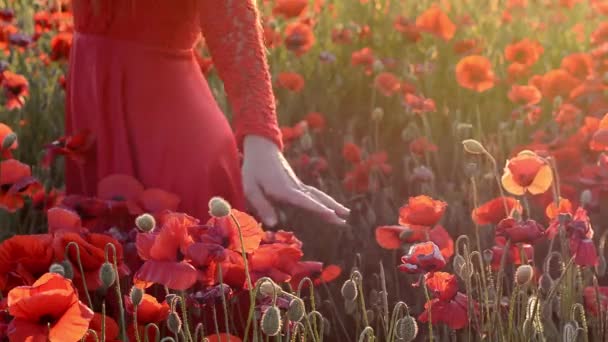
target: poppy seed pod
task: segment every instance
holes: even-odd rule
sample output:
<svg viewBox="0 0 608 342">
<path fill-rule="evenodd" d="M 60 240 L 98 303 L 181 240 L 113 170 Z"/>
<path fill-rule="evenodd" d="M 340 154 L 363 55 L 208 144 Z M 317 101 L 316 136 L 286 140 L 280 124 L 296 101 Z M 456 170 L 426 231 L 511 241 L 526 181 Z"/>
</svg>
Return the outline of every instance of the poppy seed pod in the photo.
<svg viewBox="0 0 608 342">
<path fill-rule="evenodd" d="M 179 334 L 181 330 L 182 326 L 182 322 L 177 312 L 173 311 L 172 311 L 167 318 L 167 326 L 170 331 L 174 334 Z"/>
<path fill-rule="evenodd" d="M 381 121 L 384 115 L 384 111 L 382 108 L 378 107 L 377 107 L 372 111 L 372 115 L 371 116 L 373 121 Z"/>
<path fill-rule="evenodd" d="M 280 311 L 277 306 L 273 305 L 267 309 L 264 313 L 261 318 L 261 329 L 263 333 L 269 336 L 276 336 L 280 332 L 281 326 L 281 320 Z"/>
<path fill-rule="evenodd" d="M 130 292 L 130 299 L 132 303 L 135 307 L 139 306 L 143 298 L 144 292 L 144 290 L 136 286 L 133 286 Z"/>
<path fill-rule="evenodd" d="M 288 310 L 287 311 L 287 316 L 290 321 L 294 322 L 298 322 L 304 317 L 305 313 L 305 306 L 303 301 L 299 298 L 295 297 L 290 301 Z"/>
<path fill-rule="evenodd" d="M 4 149 L 9 149 L 17 140 L 17 136 L 14 132 L 10 132 L 12 133 L 7 134 L 2 141 L 1 148 Z"/>
<path fill-rule="evenodd" d="M 54 263 L 50 266 L 49 271 L 50 273 L 54 273 L 62 275 L 64 278 L 65 276 L 65 269 L 62 264 Z"/>
<path fill-rule="evenodd" d="M 483 145 L 478 141 L 473 139 L 467 139 L 462 141 L 463 146 L 466 152 L 473 154 L 485 154 L 488 152 L 487 151 Z"/>
<path fill-rule="evenodd" d="M 64 278 L 69 279 L 73 279 L 74 275 L 73 267 L 71 263 L 67 260 L 65 260 L 61 262 L 60 265 L 63 266 L 64 272 Z"/>
<path fill-rule="evenodd" d="M 112 264 L 108 262 L 104 262 L 101 267 L 99 271 L 99 277 L 101 281 L 102 284 L 107 288 L 111 287 L 114 283 L 116 280 L 116 274 L 114 268 Z"/>
<path fill-rule="evenodd" d="M 212 198 L 209 202 L 209 211 L 210 215 L 216 218 L 226 217 L 226 216 L 230 215 L 231 210 L 231 206 L 225 199 L 216 196 Z"/>
<path fill-rule="evenodd" d="M 260 284 L 258 293 L 265 297 L 272 297 L 281 293 L 282 291 L 281 287 L 277 285 L 277 284 L 270 280 L 267 280 Z"/>
<path fill-rule="evenodd" d="M 528 265 L 520 265 L 517 269 L 515 273 L 515 280 L 518 285 L 524 285 L 530 282 L 534 274 L 534 270 L 532 266 Z"/>
<path fill-rule="evenodd" d="M 409 342 L 413 341 L 416 337 L 418 333 L 418 326 L 416 320 L 409 315 L 399 319 L 396 324 L 395 329 L 396 336 L 400 341 Z"/>
<path fill-rule="evenodd" d="M 156 222 L 153 216 L 147 213 L 146 213 L 137 217 L 135 221 L 136 226 L 140 231 L 145 232 L 149 232 L 153 230 L 156 226 Z"/>
<path fill-rule="evenodd" d="M 592 201 L 593 197 L 592 193 L 589 189 L 585 189 L 587 190 L 582 191 L 580 197 L 581 208 L 582 207 L 583 207 L 590 204 Z"/>
<path fill-rule="evenodd" d="M 355 283 L 352 279 L 348 279 L 343 284 L 341 289 L 341 293 L 344 299 L 348 301 L 353 302 L 355 301 L 358 295 L 358 291 L 357 287 Z"/>
</svg>

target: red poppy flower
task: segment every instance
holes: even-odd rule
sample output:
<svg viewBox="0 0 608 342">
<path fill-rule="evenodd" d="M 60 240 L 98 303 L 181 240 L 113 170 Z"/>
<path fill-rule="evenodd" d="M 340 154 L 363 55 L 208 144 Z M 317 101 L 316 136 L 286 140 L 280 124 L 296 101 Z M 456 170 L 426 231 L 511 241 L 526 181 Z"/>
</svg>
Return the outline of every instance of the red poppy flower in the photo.
<svg viewBox="0 0 608 342">
<path fill-rule="evenodd" d="M 295 72 L 283 72 L 278 75 L 278 82 L 280 86 L 294 92 L 299 92 L 304 88 L 305 82 L 304 78 L 299 74 Z"/>
<path fill-rule="evenodd" d="M 111 342 L 119 342 L 120 340 L 118 339 L 120 330 L 118 325 L 114 319 L 110 317 L 103 315 L 99 313 L 95 313 L 89 324 L 89 329 L 95 331 L 99 339 L 102 335 L 102 326 L 105 334 L 106 341 Z M 88 334 L 85 340 L 87 342 L 95 342 L 97 341 L 92 334 Z M 104 324 L 101 322 L 105 320 Z"/>
<path fill-rule="evenodd" d="M 294 52 L 296 56 L 300 56 L 304 54 L 310 50 L 315 43 L 315 39 L 311 25 L 301 22 L 292 22 L 286 26 L 285 31 L 285 45 L 289 50 Z"/>
<path fill-rule="evenodd" d="M 460 60 L 456 66 L 456 78 L 458 82 L 462 87 L 473 90 L 477 92 L 483 92 L 492 88 L 493 88 L 496 80 L 490 61 L 486 57 L 475 55 L 469 55 Z"/>
<path fill-rule="evenodd" d="M 361 159 L 361 150 L 356 144 L 352 143 L 348 142 L 350 143 L 345 143 L 343 149 L 342 154 L 344 158 L 345 159 L 350 162 L 354 164 L 360 163 Z"/>
<path fill-rule="evenodd" d="M 13 213 L 24 206 L 24 198 L 32 196 L 41 190 L 42 186 L 35 178 L 31 176 L 31 167 L 14 159 L 9 159 L 0 161 L 0 208 Z"/>
<path fill-rule="evenodd" d="M 61 231 L 54 234 L 53 239 L 53 248 L 57 261 L 63 261 L 67 245 L 72 242 L 76 243 L 79 247 L 80 257 L 84 272 L 84 279 L 89 290 L 95 290 L 103 286 L 99 277 L 99 270 L 105 261 L 105 249 L 108 242 L 115 246 L 116 251 L 119 276 L 124 276 L 131 273 L 123 262 L 123 254 L 122 245 L 115 239 L 109 235 L 85 232 L 81 233 L 65 232 Z M 69 260 L 74 263 L 78 260 L 76 251 L 74 247 L 70 247 L 68 252 Z M 75 284 L 82 289 L 83 276 L 79 272 L 75 272 L 74 279 Z M 113 262 L 113 256 L 111 252 L 109 255 L 110 262 Z"/>
<path fill-rule="evenodd" d="M 532 105 L 536 104 L 540 102 L 542 96 L 540 91 L 536 87 L 528 85 L 513 85 L 508 95 L 509 100 L 516 104 L 521 105 Z"/>
<path fill-rule="evenodd" d="M 608 114 L 605 114 L 599 123 L 599 126 L 593 135 L 591 140 L 589 144 L 591 149 L 595 151 L 604 151 L 608 150 Z"/>
<path fill-rule="evenodd" d="M 600 312 L 600 311 L 605 312 L 608 308 L 608 286 L 599 286 L 596 293 L 596 288 L 593 286 L 587 286 L 583 292 L 583 296 L 585 307 L 593 316 L 598 317 Z M 599 301 L 600 308 L 598 308 L 598 303 Z"/>
<path fill-rule="evenodd" d="M 341 275 L 342 269 L 336 265 L 329 265 L 324 268 L 322 262 L 310 261 L 299 261 L 291 272 L 291 277 L 290 284 L 292 288 L 297 289 L 302 279 L 306 277 L 310 278 L 315 286 L 324 283 L 328 283 L 333 281 Z M 308 286 L 307 282 L 304 287 Z"/>
<path fill-rule="evenodd" d="M 534 254 L 534 250 L 532 245 L 528 244 L 511 244 L 509 249 L 507 252 L 506 260 L 511 262 L 515 265 L 520 265 L 524 263 L 524 261 L 522 258 L 522 251 L 527 261 L 532 260 Z M 496 237 L 496 245 L 491 248 L 492 254 L 491 266 L 494 271 L 500 270 L 503 255 L 505 251 L 505 247 L 506 243 L 505 239 L 501 237 Z"/>
<path fill-rule="evenodd" d="M 312 130 L 318 131 L 322 131 L 325 127 L 326 125 L 326 121 L 325 117 L 322 113 L 316 112 L 311 112 L 306 115 L 304 119 Z"/>
<path fill-rule="evenodd" d="M 453 299 L 458 291 L 458 282 L 457 277 L 453 275 L 445 272 L 434 272 L 432 273 L 425 274 L 425 282 L 428 289 L 432 294 L 436 298 L 446 301 Z"/>
<path fill-rule="evenodd" d="M 544 231 L 542 226 L 535 221 L 530 219 L 519 221 L 513 218 L 505 218 L 496 226 L 496 237 L 503 237 L 510 240 L 513 243 L 527 243 L 532 244 L 544 236 Z"/>
<path fill-rule="evenodd" d="M 432 6 L 416 18 L 416 27 L 422 31 L 430 33 L 446 41 L 452 40 L 456 30 L 456 27 L 447 15 L 437 6 Z"/>
<path fill-rule="evenodd" d="M 332 37 L 332 42 L 336 44 L 351 44 L 353 40 L 353 32 L 351 29 L 346 27 L 341 27 L 343 28 L 333 28 L 332 30 L 331 39 Z"/>
<path fill-rule="evenodd" d="M 484 225 L 491 224 L 495 225 L 510 215 L 514 210 L 521 211 L 522 209 L 521 205 L 517 199 L 510 197 L 499 197 L 485 203 L 472 211 L 472 218 L 475 223 L 479 225 Z"/>
<path fill-rule="evenodd" d="M 454 43 L 453 49 L 456 54 L 463 55 L 472 54 L 476 54 L 480 53 L 482 49 L 479 45 L 479 41 L 476 39 L 465 39 Z"/>
<path fill-rule="evenodd" d="M 260 246 L 248 256 L 248 258 L 252 280 L 254 282 L 263 277 L 269 277 L 277 283 L 281 283 L 288 282 L 291 278 L 291 272 L 303 256 L 303 252 L 298 248 L 279 243 L 277 244 L 266 244 Z"/>
<path fill-rule="evenodd" d="M 351 56 L 351 64 L 354 66 L 361 66 L 365 67 L 366 73 L 370 73 L 375 60 L 375 58 L 372 49 L 368 47 L 365 47 L 360 50 L 353 52 Z"/>
<path fill-rule="evenodd" d="M 422 323 L 427 323 L 429 319 L 429 313 L 433 324 L 443 323 L 453 330 L 457 330 L 465 328 L 468 324 L 469 317 L 468 306 L 468 301 L 470 300 L 465 294 L 458 292 L 454 298 L 448 301 L 437 298 L 425 303 L 425 311 L 417 319 Z"/>
<path fill-rule="evenodd" d="M 220 244 L 226 248 L 241 253 L 241 246 L 238 229 L 231 216 L 217 218 L 213 217 L 207 222 L 207 226 L 213 227 L 209 233 L 220 239 Z M 232 208 L 232 214 L 239 223 L 243 240 L 244 249 L 248 253 L 252 252 L 258 248 L 264 235 L 261 225 L 251 216 L 245 213 Z"/>
<path fill-rule="evenodd" d="M 534 64 L 539 59 L 542 54 L 544 50 L 542 46 L 537 42 L 526 38 L 518 42 L 508 45 L 505 49 L 505 56 L 506 60 L 514 63 L 518 63 L 523 65 L 530 66 Z"/>
<path fill-rule="evenodd" d="M 52 236 L 47 233 L 42 235 L 17 235 L 3 241 L 0 245 L 0 292 L 6 294 L 5 291 L 17 286 L 33 284 L 38 277 L 47 272 L 53 260 L 53 251 L 51 247 L 52 241 Z"/>
<path fill-rule="evenodd" d="M 50 59 L 54 61 L 63 60 L 67 60 L 69 57 L 73 39 L 73 34 L 70 32 L 58 32 L 51 40 L 51 46 Z"/>
<path fill-rule="evenodd" d="M 568 103 L 563 103 L 554 114 L 554 118 L 555 122 L 565 129 L 570 128 L 574 126 L 578 119 L 582 115 L 582 111 L 577 107 L 573 105 Z"/>
<path fill-rule="evenodd" d="M 9 312 L 14 318 L 9 327 L 9 340 L 14 341 L 58 341 L 75 342 L 80 340 L 87 331 L 94 314 L 86 305 L 79 301 L 77 293 L 70 281 L 57 274 L 46 273 L 31 286 L 24 286 L 15 288 L 8 293 L 8 306 Z"/>
<path fill-rule="evenodd" d="M 172 213 L 165 216 L 156 230 L 150 233 L 138 233 L 136 239 L 137 250 L 139 255 L 145 262 L 135 275 L 135 279 L 164 285 L 172 289 L 184 290 L 192 286 L 197 280 L 198 273 L 194 266 L 185 257 L 188 253 L 188 249 L 194 242 L 188 231 L 189 228 L 198 224 L 198 220 L 184 214 Z"/>
<path fill-rule="evenodd" d="M 23 107 L 25 103 L 25 99 L 29 94 L 29 84 L 27 80 L 24 76 L 16 74 L 10 71 L 6 70 L 2 72 L 2 82 L 7 100 L 5 107 L 10 110 L 15 109 L 19 109 Z"/>
<path fill-rule="evenodd" d="M 409 147 L 410 152 L 416 155 L 421 157 L 430 152 L 438 152 L 438 146 L 432 143 L 424 136 L 415 139 L 410 142 Z"/>
<path fill-rule="evenodd" d="M 403 37 L 407 39 L 410 42 L 414 43 L 419 41 L 422 37 L 419 29 L 412 20 L 406 17 L 400 15 L 396 17 L 393 26 L 397 31 L 401 33 Z"/>
<path fill-rule="evenodd" d="M 566 199 L 560 197 L 558 200 L 558 204 L 556 206 L 555 202 L 551 202 L 547 207 L 545 211 L 547 218 L 551 220 L 557 219 L 560 214 L 571 214 L 573 211 L 572 204 L 570 200 Z"/>
<path fill-rule="evenodd" d="M 408 253 L 401 258 L 402 264 L 398 266 L 400 271 L 408 273 L 422 273 L 438 271 L 446 265 L 446 262 L 440 251 L 438 246 L 432 242 L 425 242 L 417 244 L 411 246 Z"/>
<path fill-rule="evenodd" d="M 11 145 L 4 149 L 1 145 L 0 148 L 0 158 L 3 159 L 11 159 L 12 155 L 11 151 L 17 149 L 18 147 L 18 142 L 16 139 Z M 7 136 L 11 134 L 14 134 L 13 130 L 7 125 L 4 124 L 0 122 L 0 144 L 3 144 L 2 143 Z"/>
<path fill-rule="evenodd" d="M 399 224 L 405 226 L 420 226 L 431 227 L 437 224 L 442 217 L 447 206 L 445 202 L 439 200 L 435 200 L 428 196 L 423 195 L 415 197 L 410 197 L 407 205 L 402 206 L 399 211 Z"/>
<path fill-rule="evenodd" d="M 542 85 L 540 89 L 545 99 L 552 100 L 558 96 L 564 98 L 568 98 L 571 91 L 575 89 L 580 83 L 580 81 L 574 77 L 568 72 L 562 69 L 556 69 L 550 71 L 543 75 L 542 80 Z"/>
<path fill-rule="evenodd" d="M 43 158 L 42 165 L 48 169 L 54 160 L 58 155 L 62 155 L 82 165 L 86 160 L 87 154 L 91 149 L 94 142 L 94 138 L 89 130 L 84 130 L 74 135 L 62 137 L 45 146 L 45 154 Z"/>
<path fill-rule="evenodd" d="M 278 15 L 284 16 L 286 18 L 290 18 L 297 17 L 301 15 L 308 4 L 308 0 L 278 0 L 275 4 L 273 10 L 273 14 Z"/>
<path fill-rule="evenodd" d="M 263 25 L 263 34 L 265 46 L 268 48 L 273 48 L 278 46 L 282 43 L 282 39 L 283 39 L 280 33 L 272 23 L 264 22 Z"/>
<path fill-rule="evenodd" d="M 550 188 L 553 181 L 553 174 L 551 168 L 545 160 L 539 157 L 536 153 L 526 150 L 524 150 L 515 157 L 507 161 L 502 178 L 502 185 L 507 191 L 515 195 L 523 195 L 526 191 L 534 195 L 545 193 Z"/>
<path fill-rule="evenodd" d="M 138 325 L 144 326 L 150 323 L 158 324 L 163 322 L 168 317 L 170 309 L 168 303 L 164 300 L 161 304 L 154 296 L 144 293 L 141 302 L 137 308 L 137 319 Z M 125 306 L 128 313 L 133 314 L 134 307 L 129 296 L 125 296 Z"/>
<path fill-rule="evenodd" d="M 417 95 L 410 93 L 406 93 L 404 96 L 404 103 L 407 109 L 413 113 L 421 115 L 427 113 L 432 112 L 436 112 L 436 105 L 434 100 L 425 97 L 421 95 Z"/>
<path fill-rule="evenodd" d="M 377 90 L 383 95 L 388 97 L 393 95 L 399 91 L 401 84 L 399 79 L 393 74 L 389 72 L 382 72 L 376 76 L 375 81 L 374 79 L 374 84 Z"/>
<path fill-rule="evenodd" d="M 593 69 L 592 60 L 591 55 L 584 53 L 573 53 L 563 58 L 560 67 L 568 72 L 572 76 L 580 80 L 585 80 L 591 73 Z"/>
<path fill-rule="evenodd" d="M 79 233 L 83 230 L 82 222 L 81 218 L 76 212 L 69 209 L 59 207 L 55 207 L 48 210 L 47 212 L 48 232 L 53 233 L 61 231 L 66 232 Z"/>
</svg>

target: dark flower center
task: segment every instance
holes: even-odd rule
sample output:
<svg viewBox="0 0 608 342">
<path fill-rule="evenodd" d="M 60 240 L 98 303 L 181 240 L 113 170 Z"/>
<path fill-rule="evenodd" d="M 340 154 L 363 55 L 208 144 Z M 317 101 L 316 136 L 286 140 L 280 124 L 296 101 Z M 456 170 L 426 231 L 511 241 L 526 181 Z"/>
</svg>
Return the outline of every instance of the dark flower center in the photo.
<svg viewBox="0 0 608 342">
<path fill-rule="evenodd" d="M 55 323 L 56 319 L 52 315 L 48 314 L 47 314 L 40 317 L 38 323 L 41 325 L 47 326 L 47 325 L 51 324 L 51 325 Z"/>
</svg>

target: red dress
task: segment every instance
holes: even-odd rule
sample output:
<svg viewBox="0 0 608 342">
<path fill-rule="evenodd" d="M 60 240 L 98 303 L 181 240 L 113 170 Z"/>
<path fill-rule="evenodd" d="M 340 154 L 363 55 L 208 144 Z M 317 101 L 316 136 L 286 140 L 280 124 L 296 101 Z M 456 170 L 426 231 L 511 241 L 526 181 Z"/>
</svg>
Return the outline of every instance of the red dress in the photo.
<svg viewBox="0 0 608 342">
<path fill-rule="evenodd" d="M 66 134 L 75 134 L 87 129 L 91 131 L 95 140 L 90 157 L 83 167 L 68 161 L 66 167 L 66 192 L 95 195 L 98 181 L 108 175 L 118 173 L 134 176 L 147 187 L 159 188 L 172 192 L 181 198 L 180 210 L 205 220 L 208 214 L 207 202 L 213 196 L 223 196 L 237 208 L 244 207 L 238 150 L 245 135 L 253 134 L 267 137 L 281 147 L 280 131 L 277 124 L 274 98 L 263 45 L 258 13 L 252 0 L 75 0 L 73 6 L 76 32 L 70 58 L 66 107 Z M 202 74 L 192 48 L 200 40 L 201 32 L 211 53 L 216 68 L 222 80 L 232 109 L 235 135 L 217 104 Z"/>
</svg>

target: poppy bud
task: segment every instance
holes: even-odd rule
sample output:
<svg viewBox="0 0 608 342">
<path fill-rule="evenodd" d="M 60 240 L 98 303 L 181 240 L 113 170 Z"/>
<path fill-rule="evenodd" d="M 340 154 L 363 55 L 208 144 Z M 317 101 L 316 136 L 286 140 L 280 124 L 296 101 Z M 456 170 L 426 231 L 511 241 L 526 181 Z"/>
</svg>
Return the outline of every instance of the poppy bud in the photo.
<svg viewBox="0 0 608 342">
<path fill-rule="evenodd" d="M 14 133 L 12 132 L 7 135 L 6 135 L 2 141 L 1 148 L 7 150 L 5 149 L 10 149 L 17 140 L 17 135 Z"/>
<path fill-rule="evenodd" d="M 416 320 L 409 315 L 399 319 L 396 324 L 395 330 L 396 336 L 399 340 L 405 342 L 409 342 L 413 341 L 416 337 L 418 333 L 418 326 Z"/>
<path fill-rule="evenodd" d="M 144 292 L 144 290 L 136 286 L 133 286 L 130 292 L 130 299 L 132 303 L 135 307 L 139 306 L 143 298 Z"/>
<path fill-rule="evenodd" d="M 212 217 L 219 218 L 228 216 L 231 212 L 231 205 L 224 199 L 220 197 L 213 197 L 209 202 L 209 212 Z"/>
<path fill-rule="evenodd" d="M 377 107 L 372 111 L 372 115 L 371 116 L 373 121 L 381 121 L 384 115 L 384 111 L 382 108 L 378 107 Z"/>
<path fill-rule="evenodd" d="M 534 270 L 532 266 L 528 265 L 520 265 L 517 269 L 515 273 L 515 279 L 517 284 L 520 285 L 524 285 L 531 281 L 532 278 L 534 274 Z"/>
<path fill-rule="evenodd" d="M 577 339 L 580 327 L 576 321 L 569 321 L 564 325 L 563 334 L 563 339 L 561 339 L 565 342 L 573 342 L 577 341 Z"/>
<path fill-rule="evenodd" d="M 580 199 L 581 207 L 584 207 L 592 202 L 593 195 L 592 194 L 590 190 L 587 189 L 581 192 Z"/>
<path fill-rule="evenodd" d="M 483 251 L 482 254 L 484 261 L 486 264 L 490 264 L 492 262 L 494 253 L 491 249 L 487 249 Z"/>
<path fill-rule="evenodd" d="M 179 334 L 181 330 L 182 326 L 182 322 L 177 312 L 173 311 L 172 311 L 167 318 L 167 326 L 170 331 L 174 334 Z"/>
<path fill-rule="evenodd" d="M 147 213 L 138 216 L 135 220 L 136 227 L 141 231 L 144 232 L 149 232 L 153 230 L 156 226 L 156 222 L 153 216 Z"/>
<path fill-rule="evenodd" d="M 54 273 L 59 274 L 64 277 L 65 277 L 65 269 L 62 264 L 54 263 L 50 266 L 49 271 L 50 273 Z"/>
<path fill-rule="evenodd" d="M 282 290 L 280 286 L 269 280 L 268 280 L 259 285 L 259 294 L 260 294 L 265 297 L 272 297 L 281 293 Z"/>
<path fill-rule="evenodd" d="M 101 281 L 101 283 L 106 287 L 104 288 L 108 288 L 112 286 L 116 280 L 116 274 L 114 270 L 114 268 L 112 264 L 108 262 L 104 262 L 100 268 L 99 273 L 99 277 Z"/>
<path fill-rule="evenodd" d="M 280 310 L 275 304 L 267 309 L 264 313 L 261 318 L 261 329 L 266 335 L 271 336 L 276 336 L 280 331 L 281 327 L 281 323 Z"/>
<path fill-rule="evenodd" d="M 472 139 L 467 139 L 462 141 L 463 146 L 466 152 L 473 154 L 486 154 L 487 152 L 485 148 L 479 141 Z"/>
<path fill-rule="evenodd" d="M 454 272 L 458 275 L 462 277 L 460 274 L 463 267 L 466 263 L 466 262 L 465 258 L 461 255 L 459 254 L 455 254 L 453 261 L 453 266 Z"/>
<path fill-rule="evenodd" d="M 67 260 L 65 260 L 60 263 L 60 264 L 64 269 L 64 278 L 69 279 L 73 279 L 74 275 L 73 267 L 71 263 Z"/>
<path fill-rule="evenodd" d="M 290 321 L 295 322 L 299 322 L 303 317 L 305 313 L 305 306 L 303 301 L 299 298 L 295 297 L 290 301 L 288 310 L 287 311 L 287 316 Z"/>
<path fill-rule="evenodd" d="M 358 291 L 357 287 L 355 283 L 352 279 L 347 279 L 344 283 L 341 289 L 341 293 L 344 299 L 348 301 L 353 302 L 355 301 L 358 295 Z"/>
</svg>

